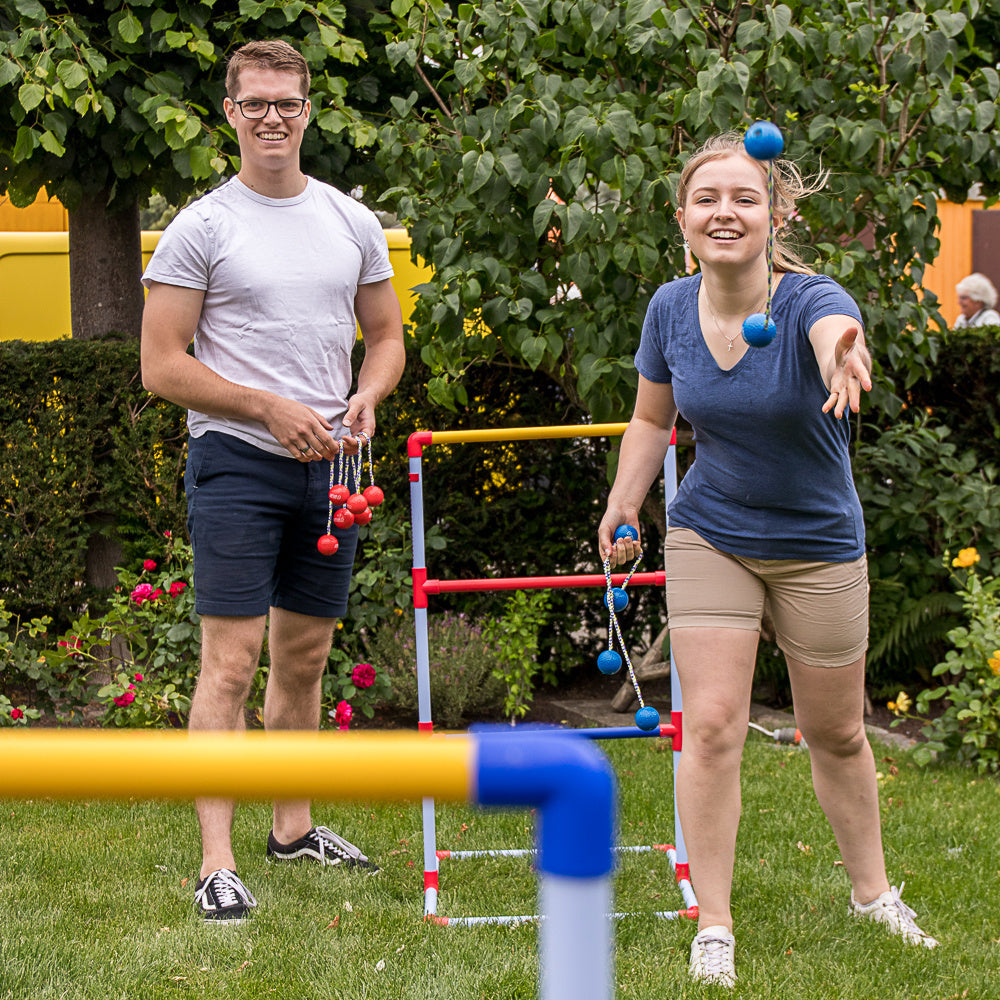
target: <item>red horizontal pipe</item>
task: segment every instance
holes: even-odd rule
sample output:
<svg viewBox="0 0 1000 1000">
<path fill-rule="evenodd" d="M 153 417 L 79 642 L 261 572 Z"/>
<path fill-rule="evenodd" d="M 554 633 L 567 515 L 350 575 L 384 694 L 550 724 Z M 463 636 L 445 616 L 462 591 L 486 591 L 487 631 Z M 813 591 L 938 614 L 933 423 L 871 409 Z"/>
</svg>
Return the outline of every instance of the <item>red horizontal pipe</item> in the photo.
<svg viewBox="0 0 1000 1000">
<path fill-rule="evenodd" d="M 495 590 L 549 589 L 584 587 L 606 587 L 606 577 L 601 574 L 577 575 L 447 580 L 426 579 L 422 587 L 424 594 L 437 594 L 455 592 L 474 592 Z M 634 573 L 629 582 L 638 585 L 665 586 L 665 571 Z M 612 574 L 611 578 L 613 586 L 621 586 L 628 574 Z"/>
</svg>

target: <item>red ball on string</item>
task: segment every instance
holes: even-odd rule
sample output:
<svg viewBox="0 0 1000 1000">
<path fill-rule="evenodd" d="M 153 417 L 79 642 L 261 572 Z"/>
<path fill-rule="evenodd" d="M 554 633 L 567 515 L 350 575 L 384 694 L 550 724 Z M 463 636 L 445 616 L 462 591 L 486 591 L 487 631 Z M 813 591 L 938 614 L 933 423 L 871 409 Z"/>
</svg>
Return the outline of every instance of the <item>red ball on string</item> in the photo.
<svg viewBox="0 0 1000 1000">
<path fill-rule="evenodd" d="M 333 513 L 333 523 L 339 528 L 343 529 L 350 528 L 353 524 L 355 519 L 354 515 L 348 508 L 340 508 Z"/>
<path fill-rule="evenodd" d="M 381 488 L 373 484 L 367 487 L 363 491 L 363 495 L 370 507 L 376 507 L 383 503 L 384 499 L 384 493 Z"/>
<path fill-rule="evenodd" d="M 346 502 L 347 509 L 353 514 L 357 515 L 368 508 L 368 502 L 362 494 L 358 493 L 354 493 L 349 496 Z"/>
<path fill-rule="evenodd" d="M 354 522 L 359 525 L 367 525 L 372 519 L 373 513 L 370 508 L 366 507 L 364 510 L 354 515 Z"/>
<path fill-rule="evenodd" d="M 338 484 L 331 487 L 329 491 L 329 499 L 335 503 L 342 504 L 347 500 L 350 495 L 350 490 L 346 485 Z"/>
<path fill-rule="evenodd" d="M 317 540 L 317 548 L 321 554 L 327 555 L 331 555 L 336 553 L 339 547 L 338 539 L 334 536 L 329 534 L 324 534 Z"/>
</svg>

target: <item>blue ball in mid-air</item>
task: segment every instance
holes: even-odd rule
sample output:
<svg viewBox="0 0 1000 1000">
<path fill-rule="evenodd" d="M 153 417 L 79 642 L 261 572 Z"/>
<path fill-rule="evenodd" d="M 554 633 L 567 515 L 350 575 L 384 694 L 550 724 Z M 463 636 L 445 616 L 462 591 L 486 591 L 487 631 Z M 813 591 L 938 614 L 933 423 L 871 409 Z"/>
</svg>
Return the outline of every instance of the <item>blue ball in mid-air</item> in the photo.
<svg viewBox="0 0 1000 1000">
<path fill-rule="evenodd" d="M 657 710 L 651 706 L 644 706 L 637 711 L 635 715 L 635 722 L 637 727 L 641 730 L 645 732 L 651 731 L 659 725 L 660 718 Z"/>
<path fill-rule="evenodd" d="M 759 121 L 752 124 L 748 129 L 744 138 L 744 146 L 748 155 L 758 160 L 770 160 L 776 158 L 782 153 L 784 146 L 782 134 L 779 128 L 769 121 Z"/>
<path fill-rule="evenodd" d="M 600 671 L 606 675 L 611 675 L 618 672 L 621 668 L 622 664 L 622 656 L 616 651 L 608 649 L 601 652 L 597 659 L 597 664 Z"/>
<path fill-rule="evenodd" d="M 762 313 L 754 313 L 746 318 L 742 326 L 742 337 L 750 347 L 761 348 L 771 343 L 776 336 L 777 330 L 774 321 L 768 318 Z"/>
</svg>

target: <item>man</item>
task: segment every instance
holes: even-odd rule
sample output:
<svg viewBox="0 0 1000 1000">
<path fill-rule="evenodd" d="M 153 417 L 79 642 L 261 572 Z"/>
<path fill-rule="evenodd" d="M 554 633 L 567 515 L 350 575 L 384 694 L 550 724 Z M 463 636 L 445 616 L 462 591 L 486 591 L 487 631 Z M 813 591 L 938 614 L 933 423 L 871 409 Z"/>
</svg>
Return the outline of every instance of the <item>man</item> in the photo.
<svg viewBox="0 0 1000 1000">
<path fill-rule="evenodd" d="M 233 53 L 227 68 L 225 113 L 239 140 L 240 173 L 178 214 L 164 235 L 142 278 L 149 291 L 142 326 L 142 369 L 145 388 L 188 408 L 189 449 L 185 483 L 195 566 L 196 607 L 202 618 L 202 664 L 188 724 L 192 731 L 244 729 L 244 710 L 267 628 L 270 663 L 264 710 L 265 729 L 314 731 L 320 723 L 321 684 L 337 619 L 345 613 L 358 529 L 334 529 L 340 544 L 335 556 L 319 554 L 315 540 L 326 531 L 330 463 L 340 451 L 356 454 L 360 436 L 374 433 L 376 405 L 393 390 L 405 365 L 401 315 L 384 236 L 376 217 L 352 198 L 300 172 L 300 146 L 310 118 L 309 71 L 301 55 L 286 42 L 251 42 Z M 234 802 L 207 798 L 196 801 L 202 844 L 202 863 L 195 898 L 207 921 L 238 923 L 258 904 L 237 874 L 231 839 Z M 325 827 L 313 827 L 308 800 L 275 802 L 266 856 L 277 861 L 311 858 L 323 864 L 377 871 L 360 850 Z M 352 395 L 350 358 L 359 324 L 366 354 Z"/>
</svg>

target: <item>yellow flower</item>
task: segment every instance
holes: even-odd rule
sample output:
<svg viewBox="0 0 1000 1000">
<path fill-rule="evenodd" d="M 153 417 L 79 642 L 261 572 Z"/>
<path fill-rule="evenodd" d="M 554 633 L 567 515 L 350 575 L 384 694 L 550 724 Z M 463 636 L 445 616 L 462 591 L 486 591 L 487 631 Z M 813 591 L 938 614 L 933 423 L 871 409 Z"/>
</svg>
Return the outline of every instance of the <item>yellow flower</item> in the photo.
<svg viewBox="0 0 1000 1000">
<path fill-rule="evenodd" d="M 953 567 L 962 568 L 968 568 L 980 561 L 980 557 L 975 547 L 968 547 L 960 550 L 958 554 L 952 561 Z"/>
<path fill-rule="evenodd" d="M 904 691 L 901 691 L 897 697 L 896 701 L 889 701 L 886 706 L 897 716 L 907 712 L 911 706 L 912 702 Z"/>
<path fill-rule="evenodd" d="M 993 656 L 988 659 L 988 665 L 995 676 L 1000 675 L 1000 649 L 994 651 Z"/>
</svg>

